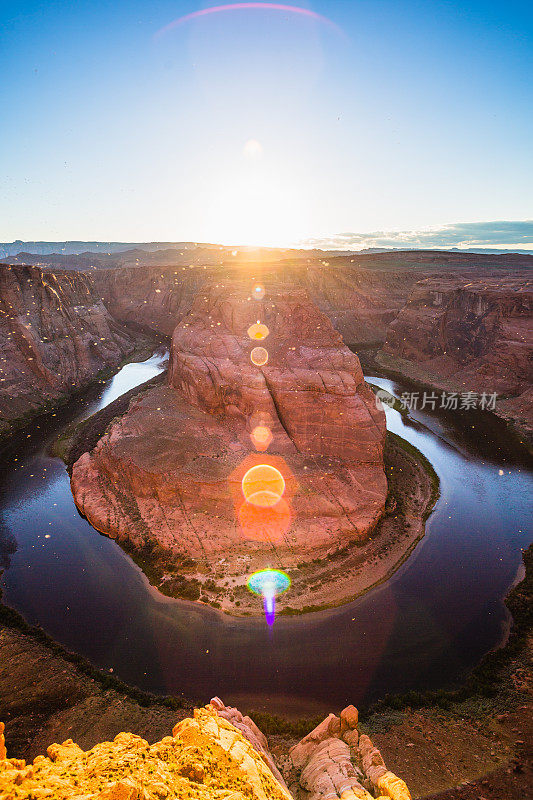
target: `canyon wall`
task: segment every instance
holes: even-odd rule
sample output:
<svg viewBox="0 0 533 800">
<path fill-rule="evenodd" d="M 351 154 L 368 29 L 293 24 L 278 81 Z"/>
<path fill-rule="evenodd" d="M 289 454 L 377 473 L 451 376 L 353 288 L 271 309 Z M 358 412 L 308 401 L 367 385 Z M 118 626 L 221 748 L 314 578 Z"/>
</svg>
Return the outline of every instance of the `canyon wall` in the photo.
<svg viewBox="0 0 533 800">
<path fill-rule="evenodd" d="M 0 434 L 10 431 L 13 425 L 22 421 L 52 403 L 56 403 L 91 383 L 103 369 L 116 369 L 124 358 L 132 354 L 138 344 L 135 336 L 111 316 L 97 293 L 90 277 L 82 273 L 62 272 L 46 272 L 37 267 L 0 265 L 0 348 L 1 352 L 0 387 Z"/>
<path fill-rule="evenodd" d="M 432 385 L 460 392 L 497 393 L 499 397 L 495 411 L 502 416 L 513 420 L 526 431 L 533 431 L 533 406 L 530 401 L 533 378 L 533 282 L 525 277 L 509 277 L 504 280 L 500 278 L 430 278 L 423 280 L 415 286 L 406 304 L 388 329 L 386 342 L 379 358 L 382 364 L 408 375 L 421 378 Z"/>
<path fill-rule="evenodd" d="M 129 323 L 137 323 L 165 335 L 171 335 L 178 321 L 190 311 L 194 297 L 204 284 L 249 276 L 250 280 L 286 282 L 305 289 L 312 300 L 329 318 L 348 344 L 370 344 L 384 342 L 388 325 L 405 303 L 412 288 L 421 275 L 414 270 L 383 271 L 360 268 L 350 263 L 339 265 L 315 259 L 307 259 L 300 261 L 275 264 L 179 265 L 131 267 L 97 271 L 92 277 L 109 310 L 116 318 Z"/>
<path fill-rule="evenodd" d="M 9 429 L 10 422 L 42 408 L 86 385 L 101 368 L 115 369 L 123 357 L 129 355 L 144 334 L 152 332 L 170 337 L 179 321 L 191 311 L 193 300 L 203 286 L 243 276 L 258 280 L 286 281 L 303 288 L 349 344 L 362 347 L 383 345 L 381 364 L 423 382 L 439 384 L 439 380 L 466 390 L 490 389 L 500 395 L 496 412 L 531 434 L 531 282 L 523 263 L 532 257 L 490 256 L 449 253 L 389 253 L 331 257 L 291 257 L 279 262 L 247 263 L 244 251 L 228 262 L 213 263 L 216 248 L 210 248 L 209 264 L 197 264 L 194 248 L 182 252 L 192 263 L 175 263 L 164 265 L 145 262 L 163 258 L 164 253 L 135 251 L 139 265 L 83 272 L 53 271 L 35 267 L 0 265 L 0 333 L 4 360 L 0 396 L 0 432 Z M 229 255 L 226 247 L 219 259 Z"/>
</svg>

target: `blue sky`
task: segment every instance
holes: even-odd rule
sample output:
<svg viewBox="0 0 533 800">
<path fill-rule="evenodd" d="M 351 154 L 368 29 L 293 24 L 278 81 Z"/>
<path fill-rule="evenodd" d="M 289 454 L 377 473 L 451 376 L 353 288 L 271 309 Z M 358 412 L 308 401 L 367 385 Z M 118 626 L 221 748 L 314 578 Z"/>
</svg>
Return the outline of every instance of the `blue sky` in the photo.
<svg viewBox="0 0 533 800">
<path fill-rule="evenodd" d="M 0 239 L 194 240 L 249 244 L 285 244 L 307 239 L 334 239 L 339 232 L 418 231 L 460 223 L 525 220 L 533 218 L 533 37 L 533 12 L 530 3 L 345 1 L 296 3 L 333 21 L 335 27 L 299 14 L 270 9 L 230 10 L 186 21 L 160 36 L 156 33 L 179 17 L 220 2 L 67 2 L 0 2 L 0 95 L 3 111 L 0 132 Z M 490 237 L 490 246 L 519 244 L 502 235 L 501 243 Z"/>
</svg>

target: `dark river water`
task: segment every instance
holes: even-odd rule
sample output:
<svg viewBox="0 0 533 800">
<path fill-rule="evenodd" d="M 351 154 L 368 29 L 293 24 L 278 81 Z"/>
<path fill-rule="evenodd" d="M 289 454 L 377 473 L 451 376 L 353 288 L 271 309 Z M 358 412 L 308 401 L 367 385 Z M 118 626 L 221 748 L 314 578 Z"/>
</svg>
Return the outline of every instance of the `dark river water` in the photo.
<svg viewBox="0 0 533 800">
<path fill-rule="evenodd" d="M 390 581 L 340 609 L 292 618 L 279 617 L 270 630 L 263 619 L 229 618 L 214 610 L 166 598 L 151 587 L 143 574 L 115 542 L 97 533 L 76 511 L 63 462 L 47 455 L 47 446 L 70 420 L 87 416 L 163 369 L 163 355 L 157 355 L 142 364 L 128 364 L 108 383 L 76 400 L 54 416 L 44 417 L 3 452 L 0 482 L 0 537 L 17 542 L 1 579 L 3 602 L 17 609 L 30 623 L 38 624 L 56 640 L 131 684 L 159 693 L 183 693 L 194 700 L 207 701 L 215 694 L 246 709 L 267 709 L 273 713 L 304 714 L 334 710 L 350 702 L 367 702 L 388 693 L 414 688 L 447 687 L 461 680 L 486 652 L 504 642 L 511 621 L 502 599 L 521 572 L 521 551 L 533 540 L 532 517 L 533 477 L 524 458 L 509 449 L 505 429 L 488 416 L 472 411 L 445 417 L 415 411 L 407 418 L 387 408 L 388 427 L 418 447 L 433 464 L 441 480 L 441 497 L 427 524 L 425 537 Z M 370 380 L 397 395 L 405 388 L 394 381 L 372 376 Z"/>
</svg>

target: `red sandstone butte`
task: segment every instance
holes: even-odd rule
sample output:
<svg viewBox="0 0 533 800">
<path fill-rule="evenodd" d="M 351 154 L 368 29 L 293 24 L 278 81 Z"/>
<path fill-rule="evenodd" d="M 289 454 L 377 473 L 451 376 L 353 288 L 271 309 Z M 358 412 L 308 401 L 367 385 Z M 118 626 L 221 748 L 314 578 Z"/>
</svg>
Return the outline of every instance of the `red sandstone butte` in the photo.
<svg viewBox="0 0 533 800">
<path fill-rule="evenodd" d="M 245 560 L 248 571 L 275 563 L 285 567 L 331 553 L 368 535 L 383 511 L 388 487 L 382 463 L 386 421 L 362 375 L 359 359 L 344 345 L 341 336 L 301 289 L 277 284 L 267 286 L 264 301 L 251 299 L 252 280 L 212 283 L 195 297 L 190 314 L 181 320 L 173 333 L 168 384 L 147 390 L 132 401 L 126 415 L 114 421 L 91 453 L 85 453 L 73 466 L 72 489 L 78 507 L 96 529 L 136 547 L 156 543 L 177 557 L 186 555 L 201 563 L 205 575 L 223 557 L 229 567 Z M 276 543 L 244 537 L 238 520 L 242 477 L 248 467 L 264 461 L 278 467 L 286 479 L 285 497 L 291 509 L 291 524 Z M 267 424 L 274 434 L 267 453 L 256 453 L 249 434 L 257 423 Z M 269 335 L 263 342 L 251 341 L 246 330 L 259 319 L 269 327 Z M 251 363 L 250 352 L 258 344 L 268 349 L 268 363 L 260 368 Z"/>
</svg>

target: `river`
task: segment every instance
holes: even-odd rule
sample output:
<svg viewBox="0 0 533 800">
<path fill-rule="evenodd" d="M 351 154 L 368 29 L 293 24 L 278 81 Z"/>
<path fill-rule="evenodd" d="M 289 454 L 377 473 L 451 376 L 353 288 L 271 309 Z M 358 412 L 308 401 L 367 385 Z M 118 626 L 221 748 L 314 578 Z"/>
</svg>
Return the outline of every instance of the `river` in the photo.
<svg viewBox="0 0 533 800">
<path fill-rule="evenodd" d="M 141 571 L 114 541 L 97 533 L 76 511 L 63 462 L 46 454 L 50 444 L 70 421 L 86 417 L 164 369 L 163 352 L 142 363 L 125 365 L 113 379 L 79 397 L 53 416 L 42 417 L 3 451 L 0 479 L 0 533 L 17 541 L 0 582 L 3 600 L 66 647 L 127 682 L 152 692 L 182 694 L 205 703 L 215 694 L 243 708 L 295 715 L 322 713 L 408 689 L 448 687 L 461 680 L 486 652 L 504 642 L 511 621 L 502 599 L 521 572 L 521 552 L 533 540 L 532 520 L 533 475 L 525 459 L 509 446 L 505 428 L 490 416 L 473 411 L 444 416 L 436 412 L 410 412 L 409 417 L 387 408 L 387 427 L 418 447 L 433 464 L 441 480 L 441 496 L 427 524 L 425 537 L 389 581 L 342 608 L 295 617 L 279 617 L 271 630 L 262 618 L 231 618 L 211 609 L 164 597 L 151 587 Z M 367 379 L 398 396 L 405 388 L 397 382 L 374 376 Z"/>
</svg>

